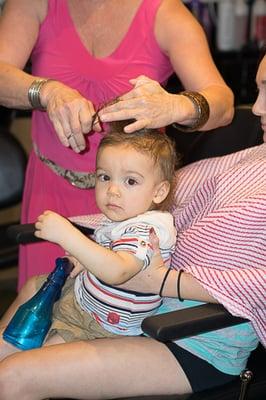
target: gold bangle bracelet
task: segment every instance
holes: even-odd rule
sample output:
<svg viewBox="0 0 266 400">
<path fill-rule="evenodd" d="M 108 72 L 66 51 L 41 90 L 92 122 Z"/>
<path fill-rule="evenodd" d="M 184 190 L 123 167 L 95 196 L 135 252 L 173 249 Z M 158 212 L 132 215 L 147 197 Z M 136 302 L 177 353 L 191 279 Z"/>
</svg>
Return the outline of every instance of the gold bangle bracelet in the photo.
<svg viewBox="0 0 266 400">
<path fill-rule="evenodd" d="M 210 112 L 208 101 L 206 99 L 203 95 L 197 92 L 188 91 L 184 91 L 179 93 L 179 95 L 182 95 L 188 97 L 192 102 L 194 106 L 197 113 L 197 117 L 194 124 L 190 126 L 186 126 L 181 124 L 175 123 L 172 124 L 173 127 L 181 131 L 186 132 L 193 132 L 205 125 L 209 118 Z"/>
<path fill-rule="evenodd" d="M 40 98 L 40 93 L 42 88 L 44 84 L 51 80 L 52 79 L 46 79 L 42 78 L 44 79 L 37 79 L 33 81 L 29 88 L 28 93 L 28 98 L 29 102 L 32 107 L 32 109 L 36 109 L 38 110 L 45 111 L 46 108 L 42 106 Z"/>
</svg>

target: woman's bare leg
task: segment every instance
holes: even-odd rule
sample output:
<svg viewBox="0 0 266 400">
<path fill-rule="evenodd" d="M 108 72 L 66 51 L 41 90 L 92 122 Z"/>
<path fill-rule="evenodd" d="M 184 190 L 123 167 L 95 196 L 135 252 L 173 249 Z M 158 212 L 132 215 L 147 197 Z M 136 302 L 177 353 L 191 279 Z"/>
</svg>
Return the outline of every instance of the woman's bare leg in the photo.
<svg viewBox="0 0 266 400">
<path fill-rule="evenodd" d="M 17 310 L 19 306 L 25 302 L 30 298 L 36 293 L 36 277 L 29 279 L 23 287 L 14 301 L 10 306 L 0 321 L 0 361 L 4 359 L 8 355 L 19 351 L 18 349 L 3 340 L 2 335 L 4 329 L 7 325 Z M 0 399 L 1 400 L 1 396 Z"/>
<path fill-rule="evenodd" d="M 13 400 L 17 397 L 21 400 L 39 400 L 47 398 L 59 398 L 63 397 L 85 399 L 109 399 L 129 396 L 183 393 L 191 392 L 190 384 L 180 366 L 166 347 L 153 339 L 136 337 L 136 338 L 100 339 L 92 341 L 63 344 L 45 347 L 40 349 L 17 353 L 8 357 L 0 363 L 0 400 Z"/>
</svg>

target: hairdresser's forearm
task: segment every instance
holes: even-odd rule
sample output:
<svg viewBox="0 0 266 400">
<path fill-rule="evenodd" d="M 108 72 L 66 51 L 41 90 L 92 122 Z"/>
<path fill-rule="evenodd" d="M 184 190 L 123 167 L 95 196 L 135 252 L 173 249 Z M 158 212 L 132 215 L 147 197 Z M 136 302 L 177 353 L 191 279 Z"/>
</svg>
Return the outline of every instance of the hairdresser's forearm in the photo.
<svg viewBox="0 0 266 400">
<path fill-rule="evenodd" d="M 208 103 L 210 112 L 208 121 L 198 130 L 206 131 L 229 124 L 232 120 L 234 111 L 233 106 L 233 97 L 232 93 L 228 87 L 224 85 L 212 85 L 201 90 L 196 90 L 204 96 Z M 172 122 L 176 122 L 185 126 L 190 126 L 194 124 L 197 117 L 197 113 L 191 100 L 187 97 L 179 94 L 175 94 L 168 98 L 173 100 L 170 102 L 172 111 Z"/>
<path fill-rule="evenodd" d="M 9 108 L 22 109 L 30 109 L 31 107 L 28 98 L 28 90 L 31 84 L 36 78 L 10 64 L 0 62 L 0 104 L 4 106 Z"/>
<path fill-rule="evenodd" d="M 199 130 L 206 131 L 222 126 L 228 125 L 232 120 L 234 113 L 234 99 L 232 91 L 225 85 L 212 85 L 199 91 L 207 100 L 209 104 L 210 110 L 210 115 L 207 123 Z"/>
</svg>

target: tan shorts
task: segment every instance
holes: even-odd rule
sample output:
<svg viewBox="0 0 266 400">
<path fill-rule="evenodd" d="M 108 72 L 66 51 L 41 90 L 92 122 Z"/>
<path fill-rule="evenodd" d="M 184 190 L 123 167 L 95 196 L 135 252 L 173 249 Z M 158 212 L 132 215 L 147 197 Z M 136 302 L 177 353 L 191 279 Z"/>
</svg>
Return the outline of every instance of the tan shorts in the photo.
<svg viewBox="0 0 266 400">
<path fill-rule="evenodd" d="M 75 279 L 68 278 L 62 290 L 60 299 L 55 303 L 53 311 L 53 319 L 52 324 L 46 339 L 47 340 L 56 333 L 62 337 L 65 342 L 70 342 L 84 340 L 89 340 L 108 337 L 109 338 L 118 336 L 107 331 L 88 313 L 81 309 L 75 298 L 74 287 Z M 48 275 L 42 275 L 37 277 L 36 286 L 37 290 L 42 286 Z"/>
</svg>

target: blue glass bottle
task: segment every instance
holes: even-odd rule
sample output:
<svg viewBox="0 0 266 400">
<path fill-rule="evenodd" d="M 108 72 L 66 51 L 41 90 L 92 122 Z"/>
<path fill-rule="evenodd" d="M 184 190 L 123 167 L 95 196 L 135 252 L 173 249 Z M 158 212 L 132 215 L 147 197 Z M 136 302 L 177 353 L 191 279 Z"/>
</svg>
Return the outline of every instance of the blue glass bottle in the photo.
<svg viewBox="0 0 266 400">
<path fill-rule="evenodd" d="M 60 297 L 62 288 L 67 278 L 73 267 L 72 263 L 66 258 L 57 258 L 55 269 L 51 272 L 42 286 L 36 294 L 29 300 L 20 306 L 4 331 L 3 336 L 4 340 L 10 343 L 21 350 L 26 350 L 41 347 L 48 331 L 51 325 L 52 319 L 53 305 Z"/>
</svg>

